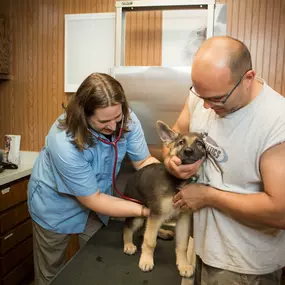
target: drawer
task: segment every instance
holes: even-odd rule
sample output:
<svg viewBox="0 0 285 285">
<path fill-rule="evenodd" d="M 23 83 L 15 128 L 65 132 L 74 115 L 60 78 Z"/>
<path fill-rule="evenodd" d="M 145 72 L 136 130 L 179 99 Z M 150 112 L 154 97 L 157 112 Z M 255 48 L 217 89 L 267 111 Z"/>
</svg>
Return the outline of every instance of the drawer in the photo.
<svg viewBox="0 0 285 285">
<path fill-rule="evenodd" d="M 26 200 L 27 200 L 27 187 L 29 179 L 30 178 L 26 178 L 19 180 L 15 182 L 0 186 L 0 212 L 1 212 L 17 204 Z"/>
<path fill-rule="evenodd" d="M 17 246 L 10 251 L 4 256 L 0 258 L 0 277 L 4 276 L 10 271 L 18 265 L 31 254 L 33 250 L 33 246 L 32 237 L 30 237 L 22 243 Z"/>
<path fill-rule="evenodd" d="M 18 285 L 22 284 L 24 280 L 31 280 L 33 276 L 34 272 L 33 263 L 33 256 L 32 254 L 27 258 L 20 264 L 5 276 L 0 282 L 1 285 Z"/>
<path fill-rule="evenodd" d="M 18 244 L 25 240 L 27 238 L 32 235 L 32 220 L 30 219 L 22 223 L 15 228 L 8 232 L 4 235 L 0 237 L 0 254 L 1 256 L 14 247 Z"/>
<path fill-rule="evenodd" d="M 0 233 L 1 235 L 7 232 L 13 228 L 15 226 L 30 217 L 28 210 L 27 202 L 24 202 L 12 208 L 7 210 L 0 215 Z"/>
</svg>

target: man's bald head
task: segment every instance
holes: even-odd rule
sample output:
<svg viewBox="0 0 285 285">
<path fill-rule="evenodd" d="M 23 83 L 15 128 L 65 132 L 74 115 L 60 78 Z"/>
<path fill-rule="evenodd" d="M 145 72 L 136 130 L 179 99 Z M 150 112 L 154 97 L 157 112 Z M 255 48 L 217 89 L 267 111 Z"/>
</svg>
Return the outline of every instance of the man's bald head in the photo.
<svg viewBox="0 0 285 285">
<path fill-rule="evenodd" d="M 252 69 L 252 65 L 251 56 L 249 51 L 245 44 L 238 40 L 227 36 L 220 36 L 218 37 L 213 37 L 205 41 L 201 46 L 195 56 L 193 64 L 194 70 L 197 66 L 211 72 L 211 71 L 215 73 L 229 69 L 231 72 L 231 80 L 236 81 L 247 71 Z"/>
</svg>

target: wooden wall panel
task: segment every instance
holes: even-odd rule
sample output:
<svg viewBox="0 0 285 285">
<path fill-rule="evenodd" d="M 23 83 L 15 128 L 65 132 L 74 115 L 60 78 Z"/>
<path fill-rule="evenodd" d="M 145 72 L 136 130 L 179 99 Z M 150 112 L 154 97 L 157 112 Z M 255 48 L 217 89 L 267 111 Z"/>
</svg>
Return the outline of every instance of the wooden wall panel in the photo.
<svg viewBox="0 0 285 285">
<path fill-rule="evenodd" d="M 12 72 L 13 80 L 0 83 L 0 147 L 4 147 L 2 139 L 6 133 L 18 134 L 22 135 L 21 149 L 39 151 L 44 144 L 45 137 L 51 125 L 57 117 L 62 111 L 61 103 L 68 101 L 64 91 L 64 14 L 73 13 L 81 13 L 114 12 L 114 0 L 102 0 L 98 1 L 88 0 L 12 0 L 8 1 L 4 0 L 0 0 L 0 13 L 7 15 L 10 19 L 10 30 L 12 54 L 11 68 Z"/>
<path fill-rule="evenodd" d="M 0 13 L 9 16 L 10 20 L 9 26 L 12 57 L 11 60 L 12 80 L 0 83 L 0 147 L 3 146 L 3 138 L 6 133 L 18 134 L 22 136 L 21 149 L 39 151 L 44 144 L 45 137 L 51 125 L 58 115 L 62 112 L 61 103 L 66 101 L 67 96 L 63 93 L 64 87 L 64 14 L 75 13 L 113 12 L 115 0 L 0 0 Z M 251 51 L 254 65 L 258 73 L 274 88 L 280 93 L 285 94 L 285 0 L 220 0 L 219 2 L 228 5 L 227 15 L 228 19 L 227 28 L 227 33 L 245 42 Z M 126 42 L 126 50 L 125 61 L 126 65 L 161 65 L 161 39 L 162 13 L 158 10 L 148 12 L 137 12 L 127 13 Z"/>
<path fill-rule="evenodd" d="M 125 60 L 125 65 L 132 66 L 148 65 L 151 66 L 161 66 L 161 40 L 162 35 L 161 31 L 162 27 L 162 11 L 140 11 L 138 12 L 126 12 L 126 37 Z"/>
</svg>

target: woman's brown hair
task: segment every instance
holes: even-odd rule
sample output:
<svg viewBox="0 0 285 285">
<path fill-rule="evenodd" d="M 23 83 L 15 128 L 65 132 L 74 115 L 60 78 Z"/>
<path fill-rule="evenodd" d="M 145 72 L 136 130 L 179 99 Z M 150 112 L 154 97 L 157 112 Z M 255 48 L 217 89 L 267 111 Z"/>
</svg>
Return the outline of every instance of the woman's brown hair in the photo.
<svg viewBox="0 0 285 285">
<path fill-rule="evenodd" d="M 94 139 L 88 130 L 88 118 L 92 116 L 98 108 L 103 108 L 120 104 L 122 105 L 122 111 L 124 116 L 123 129 L 123 134 L 128 130 L 127 126 L 130 119 L 128 102 L 127 102 L 124 91 L 120 83 L 112 77 L 106 74 L 100 73 L 91 73 L 82 83 L 75 94 L 70 99 L 65 109 L 66 113 L 65 119 L 59 120 L 59 128 L 66 131 L 72 138 L 74 143 L 78 149 L 82 150 L 86 148 L 86 146 L 94 146 Z M 116 136 L 118 135 L 119 127 L 117 124 Z"/>
</svg>

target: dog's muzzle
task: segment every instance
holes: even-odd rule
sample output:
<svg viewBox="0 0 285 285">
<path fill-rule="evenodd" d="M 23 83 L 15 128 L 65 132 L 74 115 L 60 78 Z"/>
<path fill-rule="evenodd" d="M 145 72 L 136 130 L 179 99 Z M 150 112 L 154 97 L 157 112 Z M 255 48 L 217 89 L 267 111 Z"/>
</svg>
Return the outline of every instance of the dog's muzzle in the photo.
<svg viewBox="0 0 285 285">
<path fill-rule="evenodd" d="M 196 162 L 204 157 L 205 157 L 206 151 L 207 150 L 190 147 L 188 147 L 182 151 L 182 154 L 180 158 L 182 162 L 182 164 L 192 164 Z"/>
</svg>

